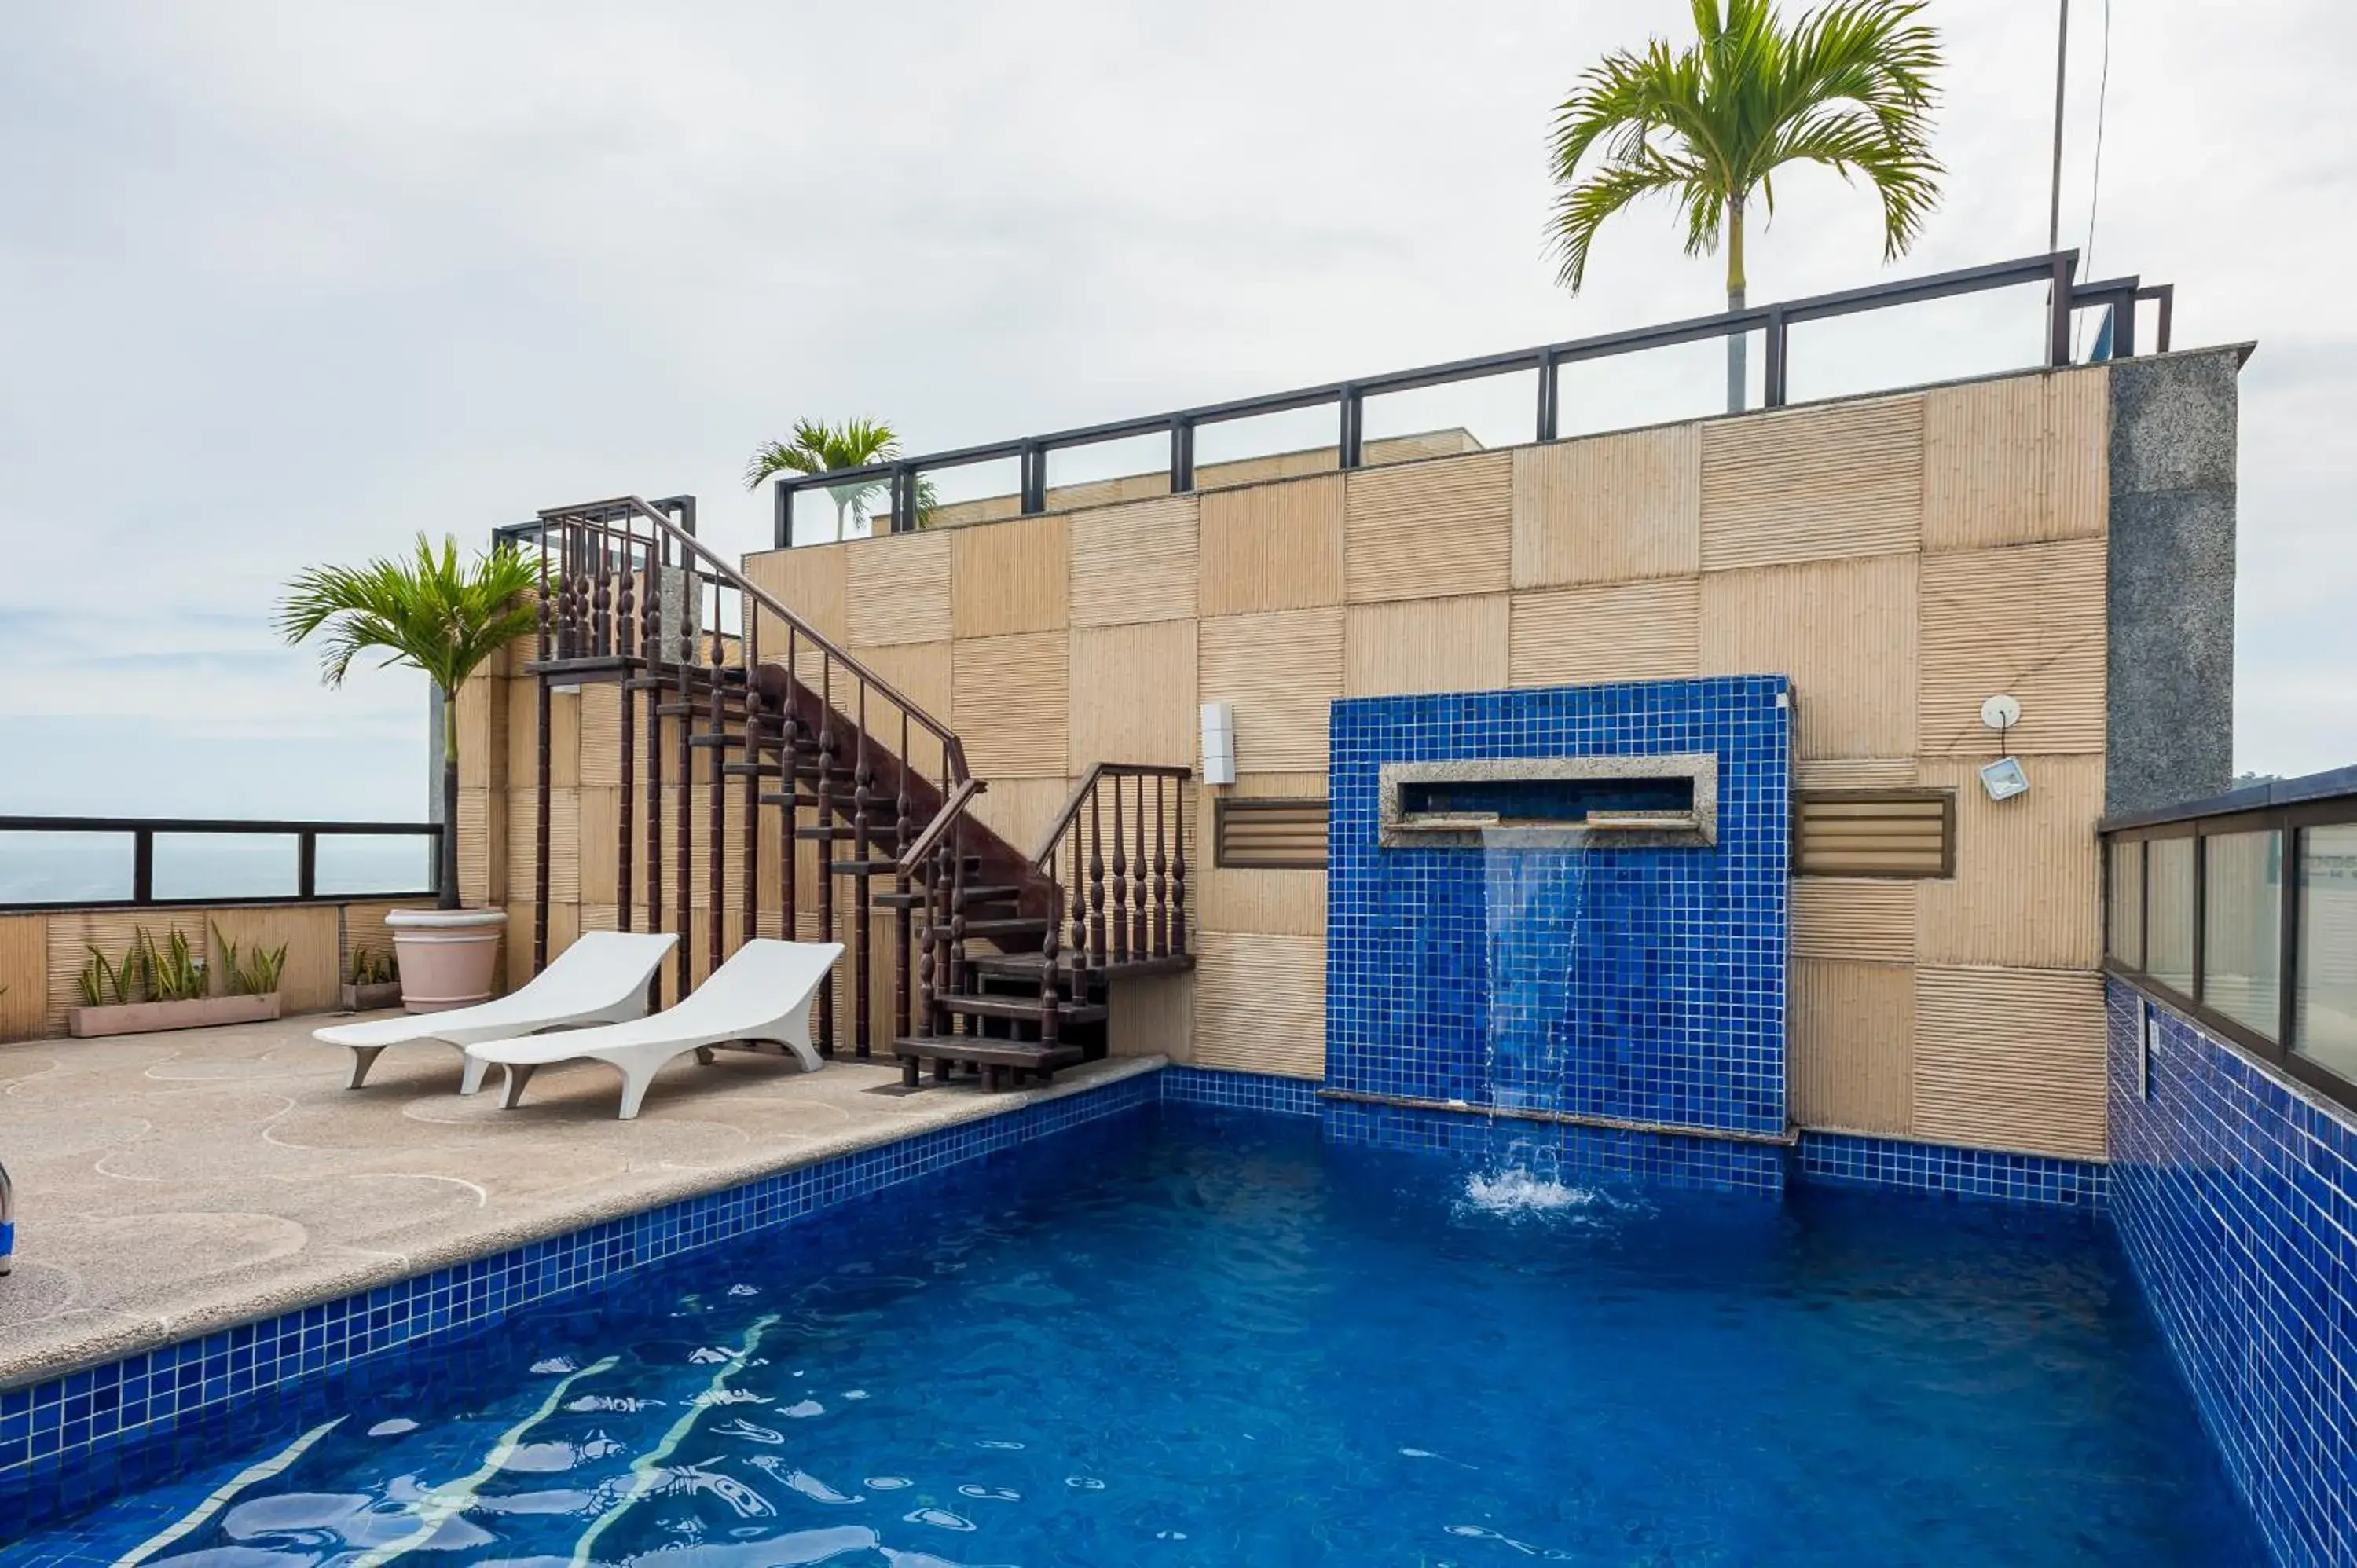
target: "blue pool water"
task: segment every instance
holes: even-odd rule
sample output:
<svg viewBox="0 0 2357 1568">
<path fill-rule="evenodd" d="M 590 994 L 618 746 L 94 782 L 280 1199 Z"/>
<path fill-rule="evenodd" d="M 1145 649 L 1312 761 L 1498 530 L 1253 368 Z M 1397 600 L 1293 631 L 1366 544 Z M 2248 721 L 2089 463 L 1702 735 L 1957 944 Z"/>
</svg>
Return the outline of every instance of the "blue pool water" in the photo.
<svg viewBox="0 0 2357 1568">
<path fill-rule="evenodd" d="M 582 1301 L 528 1310 L 468 1345 L 356 1374 L 307 1394 L 220 1449 L 208 1468 L 0 1552 L 7 1568 L 65 1557 L 241 1568 L 285 1563 L 783 1564 L 2254 1564 L 2265 1562 L 2107 1237 L 2093 1220 L 1870 1195 L 1798 1193 L 1787 1201 L 1476 1180 L 1439 1159 L 1322 1146 L 1313 1125 L 1169 1106 L 893 1191 L 829 1219 L 643 1273 Z"/>
</svg>

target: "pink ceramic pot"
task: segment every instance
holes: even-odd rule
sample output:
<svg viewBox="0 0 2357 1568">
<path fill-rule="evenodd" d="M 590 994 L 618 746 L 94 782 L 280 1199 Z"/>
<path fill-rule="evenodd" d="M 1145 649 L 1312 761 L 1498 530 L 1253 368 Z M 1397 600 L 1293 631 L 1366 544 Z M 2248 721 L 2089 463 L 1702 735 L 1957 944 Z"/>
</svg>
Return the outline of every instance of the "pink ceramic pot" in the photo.
<svg viewBox="0 0 2357 1568">
<path fill-rule="evenodd" d="M 392 935 L 399 971 L 403 1006 L 411 1013 L 425 1013 L 474 1004 L 490 998 L 507 914 L 500 910 L 451 910 L 398 909 L 387 912 L 385 923 Z"/>
</svg>

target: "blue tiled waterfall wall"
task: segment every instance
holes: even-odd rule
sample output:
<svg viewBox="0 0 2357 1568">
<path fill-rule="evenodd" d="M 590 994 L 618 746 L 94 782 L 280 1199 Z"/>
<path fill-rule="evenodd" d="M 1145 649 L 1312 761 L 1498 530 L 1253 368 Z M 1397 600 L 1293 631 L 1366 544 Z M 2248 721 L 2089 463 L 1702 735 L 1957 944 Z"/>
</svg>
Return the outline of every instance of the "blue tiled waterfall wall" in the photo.
<svg viewBox="0 0 2357 1568">
<path fill-rule="evenodd" d="M 2276 1557 L 2284 1564 L 2357 1563 L 2357 1122 L 2325 1107 L 2250 1057 L 2115 979 L 2109 983 L 2108 1085 L 2112 1216 L 2127 1255 L 2212 1436 Z"/>
<path fill-rule="evenodd" d="M 1433 1101 L 1461 1101 L 1769 1138 L 1783 1134 L 1791 725 L 1784 677 L 1753 676 L 1340 701 L 1331 705 L 1327 1086 L 1334 1090 Z M 1700 753 L 1718 758 L 1717 847 L 1557 850 L 1383 849 L 1378 843 L 1379 772 L 1383 762 Z M 1557 1133 L 1566 1162 L 1748 1187 L 1781 1185 L 1781 1152 L 1767 1145 L 1570 1126 Z M 1329 1129 L 1358 1141 L 1460 1147 L 1481 1119 L 1329 1101 Z"/>
</svg>

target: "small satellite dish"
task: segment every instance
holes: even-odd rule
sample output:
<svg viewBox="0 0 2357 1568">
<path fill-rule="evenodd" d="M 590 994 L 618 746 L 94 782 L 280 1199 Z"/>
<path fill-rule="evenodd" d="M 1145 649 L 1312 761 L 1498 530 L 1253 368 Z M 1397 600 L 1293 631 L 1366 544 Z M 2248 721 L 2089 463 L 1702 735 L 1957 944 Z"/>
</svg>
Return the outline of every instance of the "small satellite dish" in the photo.
<svg viewBox="0 0 2357 1568">
<path fill-rule="evenodd" d="M 1994 730 L 2004 731 L 2012 727 L 2019 722 L 2021 710 L 2018 701 L 2010 695 L 1994 695 L 1985 700 L 1980 710 L 1980 715 L 1985 725 Z"/>
</svg>

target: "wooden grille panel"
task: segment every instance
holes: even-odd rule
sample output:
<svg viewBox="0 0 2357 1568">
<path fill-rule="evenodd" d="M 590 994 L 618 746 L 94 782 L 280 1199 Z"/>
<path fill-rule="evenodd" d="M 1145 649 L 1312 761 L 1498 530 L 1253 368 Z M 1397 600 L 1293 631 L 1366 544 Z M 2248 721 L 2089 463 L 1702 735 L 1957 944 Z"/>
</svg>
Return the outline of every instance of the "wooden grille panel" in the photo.
<svg viewBox="0 0 2357 1568">
<path fill-rule="evenodd" d="M 1796 868 L 1799 875 L 1832 876 L 1944 877 L 1954 875 L 1954 795 L 1943 790 L 1893 790 L 1824 791 L 1801 796 L 1797 816 Z"/>
<path fill-rule="evenodd" d="M 1232 869 L 1323 870 L 1328 865 L 1329 801 L 1324 799 L 1222 799 L 1215 803 L 1217 867 Z"/>
</svg>

